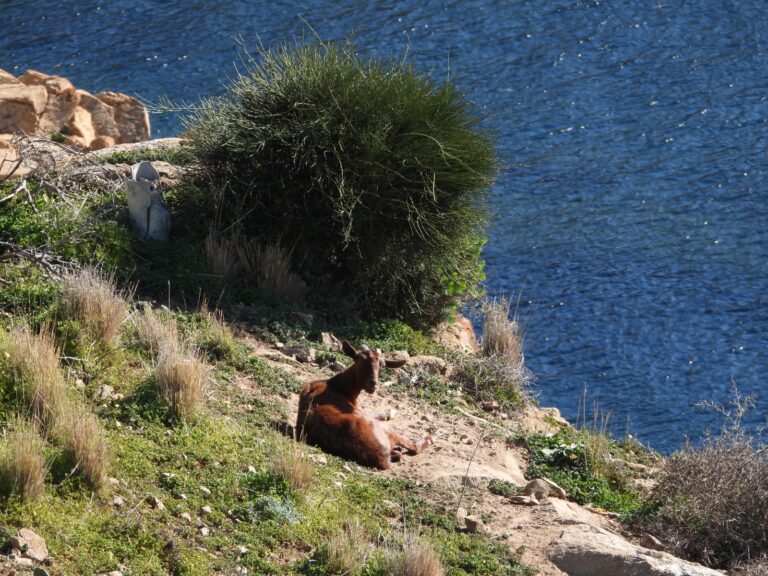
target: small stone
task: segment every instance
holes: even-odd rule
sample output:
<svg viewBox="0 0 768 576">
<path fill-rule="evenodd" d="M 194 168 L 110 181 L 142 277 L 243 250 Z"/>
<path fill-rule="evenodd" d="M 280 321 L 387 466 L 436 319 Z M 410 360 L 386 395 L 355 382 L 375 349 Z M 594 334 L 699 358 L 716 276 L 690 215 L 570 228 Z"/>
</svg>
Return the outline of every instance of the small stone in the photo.
<svg viewBox="0 0 768 576">
<path fill-rule="evenodd" d="M 49 574 L 45 569 L 38 567 L 36 568 L 35 568 L 33 572 L 33 576 L 49 576 Z M 9 574 L 9 576 L 13 576 L 13 574 Z"/>
<path fill-rule="evenodd" d="M 122 496 L 118 495 L 115 495 L 113 499 L 113 504 L 115 507 L 120 508 L 124 506 L 125 504 L 125 500 Z"/>
<path fill-rule="evenodd" d="M 326 456 L 322 454 L 309 454 L 308 459 L 314 463 L 322 465 L 327 465 L 328 461 Z"/>
<path fill-rule="evenodd" d="M 112 477 L 109 477 L 107 480 L 108 484 L 113 487 L 119 486 L 120 482 L 116 478 Z"/>
<path fill-rule="evenodd" d="M 472 445 L 473 441 L 468 435 L 464 434 L 460 437 L 461 444 L 462 443 L 466 445 Z"/>
<path fill-rule="evenodd" d="M 190 514 L 186 512 L 179 514 L 179 516 L 180 518 L 190 523 L 192 522 L 192 518 Z"/>
<path fill-rule="evenodd" d="M 487 412 L 493 412 L 498 410 L 500 406 L 498 402 L 499 401 L 493 400 L 491 401 L 486 401 L 482 402 L 482 409 Z"/>
<path fill-rule="evenodd" d="M 562 499 L 567 499 L 567 495 L 564 489 L 557 484 L 553 481 L 545 477 L 541 477 L 540 479 L 549 485 L 550 488 L 555 497 Z"/>
<path fill-rule="evenodd" d="M 208 527 L 204 526 L 202 527 L 201 527 L 199 531 L 202 536 L 207 536 L 210 534 L 210 530 Z"/>
<path fill-rule="evenodd" d="M 338 481 L 334 481 L 333 485 L 334 484 L 337 488 L 342 488 L 343 486 L 342 482 Z"/>
<path fill-rule="evenodd" d="M 302 363 L 309 363 L 314 362 L 316 353 L 314 349 L 308 346 L 286 346 L 281 351 L 284 355 L 295 357 L 296 360 Z"/>
<path fill-rule="evenodd" d="M 645 533 L 641 537 L 639 542 L 641 546 L 654 550 L 661 551 L 665 551 L 665 546 L 659 539 L 654 536 L 650 534 Z"/>
<path fill-rule="evenodd" d="M 519 505 L 536 506 L 540 504 L 537 499 L 531 496 L 525 496 L 519 495 L 517 496 L 513 496 L 508 499 L 510 503 Z"/>
<path fill-rule="evenodd" d="M 111 400 L 114 396 L 114 387 L 104 384 L 99 388 L 98 398 L 102 400 Z"/>
<path fill-rule="evenodd" d="M 148 501 L 150 505 L 153 508 L 157 510 L 163 510 L 165 509 L 165 505 L 160 501 L 160 499 L 153 495 L 152 495 L 148 497 Z"/>
<path fill-rule="evenodd" d="M 26 566 L 32 566 L 33 564 L 33 560 L 29 558 L 23 557 L 16 557 L 15 556 L 14 561 L 17 565 Z"/>
<path fill-rule="evenodd" d="M 210 506 L 204 506 L 200 508 L 200 513 L 202 516 L 206 516 L 212 514 L 212 510 Z"/>
<path fill-rule="evenodd" d="M 483 534 L 487 532 L 487 529 L 484 524 L 482 520 L 478 517 L 473 515 L 469 515 L 464 518 L 465 523 L 468 533 Z"/>
<path fill-rule="evenodd" d="M 250 464 L 247 468 L 247 473 L 251 473 L 252 474 L 257 472 L 255 471 L 257 471 L 255 467 L 251 465 Z"/>
<path fill-rule="evenodd" d="M 79 377 L 75 379 L 75 388 L 78 390 L 84 390 L 85 388 L 85 382 Z"/>
<path fill-rule="evenodd" d="M 177 498 L 183 500 L 187 500 L 187 498 L 186 494 L 182 493 L 179 493 L 177 496 Z"/>
<path fill-rule="evenodd" d="M 211 490 L 205 486 L 200 486 L 200 490 L 204 495 L 209 496 L 211 495 Z"/>
<path fill-rule="evenodd" d="M 389 352 L 386 356 L 387 361 L 401 362 L 405 362 L 407 363 L 410 358 L 409 353 L 405 350 L 396 350 Z"/>
<path fill-rule="evenodd" d="M 241 545 L 237 547 L 237 550 L 240 555 L 243 555 L 247 553 L 248 552 L 248 548 L 244 546 Z"/>
<path fill-rule="evenodd" d="M 166 480 L 166 481 L 171 479 L 175 477 L 176 475 L 177 474 L 166 472 L 164 472 L 160 474 L 161 479 Z"/>
<path fill-rule="evenodd" d="M 538 501 L 544 500 L 550 495 L 551 489 L 550 485 L 542 479 L 540 478 L 529 481 L 524 490 L 525 495 L 534 497 Z"/>
<path fill-rule="evenodd" d="M 31 530 L 23 527 L 16 535 L 10 538 L 11 547 L 20 551 L 23 557 L 40 562 L 44 561 L 48 556 L 48 551 L 44 539 Z"/>
<path fill-rule="evenodd" d="M 353 472 L 352 468 L 347 464 L 344 464 L 342 468 L 346 471 L 346 472 L 351 473 Z"/>
<path fill-rule="evenodd" d="M 319 342 L 331 350 L 337 352 L 342 349 L 340 340 L 332 334 L 328 332 L 322 332 L 319 336 Z"/>
<path fill-rule="evenodd" d="M 115 570 L 108 573 L 108 576 L 123 576 L 121 571 L 119 570 Z"/>
</svg>

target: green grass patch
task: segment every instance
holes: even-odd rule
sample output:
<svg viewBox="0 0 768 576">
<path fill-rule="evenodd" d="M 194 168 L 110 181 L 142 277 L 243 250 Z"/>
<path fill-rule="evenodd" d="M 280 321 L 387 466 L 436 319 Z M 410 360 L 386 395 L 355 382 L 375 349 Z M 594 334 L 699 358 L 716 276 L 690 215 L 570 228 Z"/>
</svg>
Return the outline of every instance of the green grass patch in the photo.
<svg viewBox="0 0 768 576">
<path fill-rule="evenodd" d="M 642 503 L 640 495 L 629 487 L 627 476 L 614 467 L 606 466 L 598 470 L 589 462 L 585 442 L 586 430 L 578 431 L 565 429 L 554 435 L 534 434 L 523 439 L 531 455 L 526 475 L 528 479 L 547 477 L 562 487 L 571 499 L 580 504 L 588 504 L 621 514 L 627 519 L 638 511 Z M 626 452 L 619 443 L 611 440 L 606 447 L 606 452 L 615 456 L 625 456 Z"/>
<path fill-rule="evenodd" d="M 144 161 L 162 161 L 177 166 L 189 166 L 195 162 L 195 158 L 189 149 L 183 146 L 176 147 L 139 148 L 131 151 L 119 151 L 99 158 L 103 163 L 112 164 L 127 164 L 132 165 Z"/>
</svg>

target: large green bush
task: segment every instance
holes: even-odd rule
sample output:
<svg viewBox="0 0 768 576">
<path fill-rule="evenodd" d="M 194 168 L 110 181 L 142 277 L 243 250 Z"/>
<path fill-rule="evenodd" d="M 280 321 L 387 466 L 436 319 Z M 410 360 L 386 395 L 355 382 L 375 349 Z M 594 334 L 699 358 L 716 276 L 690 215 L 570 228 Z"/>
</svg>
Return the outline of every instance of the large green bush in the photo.
<svg viewBox="0 0 768 576">
<path fill-rule="evenodd" d="M 481 255 L 486 217 L 484 201 L 497 167 L 492 139 L 479 128 L 470 104 L 449 81 L 438 85 L 405 63 L 361 62 L 350 46 L 315 44 L 261 52 L 246 72 L 233 81 L 223 97 L 206 101 L 187 118 L 188 137 L 203 172 L 218 192 L 220 216 L 225 227 L 235 223 L 245 235 L 272 242 L 279 241 L 293 250 L 293 264 L 312 287 L 344 286 L 341 295 L 370 317 L 397 317 L 416 324 L 434 323 L 449 308 L 474 295 L 483 277 Z"/>
</svg>

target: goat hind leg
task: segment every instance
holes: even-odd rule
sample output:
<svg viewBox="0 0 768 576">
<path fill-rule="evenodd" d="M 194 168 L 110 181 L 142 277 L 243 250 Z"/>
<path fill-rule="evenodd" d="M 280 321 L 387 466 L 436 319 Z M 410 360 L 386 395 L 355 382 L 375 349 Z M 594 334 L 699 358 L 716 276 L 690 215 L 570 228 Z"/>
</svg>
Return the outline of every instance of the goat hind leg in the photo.
<svg viewBox="0 0 768 576">
<path fill-rule="evenodd" d="M 389 431 L 389 436 L 391 449 L 391 453 L 398 452 L 397 448 L 404 448 L 406 452 L 414 455 L 419 453 L 425 449 L 433 443 L 433 439 L 429 435 L 423 438 L 417 443 L 414 442 L 405 436 L 393 431 Z"/>
</svg>

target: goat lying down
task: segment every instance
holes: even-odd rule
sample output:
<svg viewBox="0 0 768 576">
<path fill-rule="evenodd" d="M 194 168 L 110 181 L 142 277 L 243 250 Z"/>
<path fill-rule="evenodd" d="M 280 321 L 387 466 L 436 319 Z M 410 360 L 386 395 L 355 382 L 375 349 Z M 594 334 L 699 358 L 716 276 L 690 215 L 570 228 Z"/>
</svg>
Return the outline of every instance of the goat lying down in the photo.
<svg viewBox="0 0 768 576">
<path fill-rule="evenodd" d="M 297 437 L 328 452 L 366 466 L 388 470 L 391 461 L 399 461 L 403 451 L 410 454 L 417 454 L 432 444 L 432 438 L 428 435 L 417 443 L 390 429 L 381 421 L 390 419 L 395 410 L 389 410 L 369 417 L 360 410 L 358 398 L 363 389 L 370 394 L 374 392 L 378 383 L 379 372 L 384 366 L 395 368 L 404 365 L 405 361 L 385 360 L 380 350 L 370 350 L 366 346 L 357 351 L 346 340 L 342 344 L 343 352 L 356 361 L 346 370 L 327 380 L 319 380 L 308 383 L 300 393 L 299 406 L 296 428 Z"/>
</svg>

